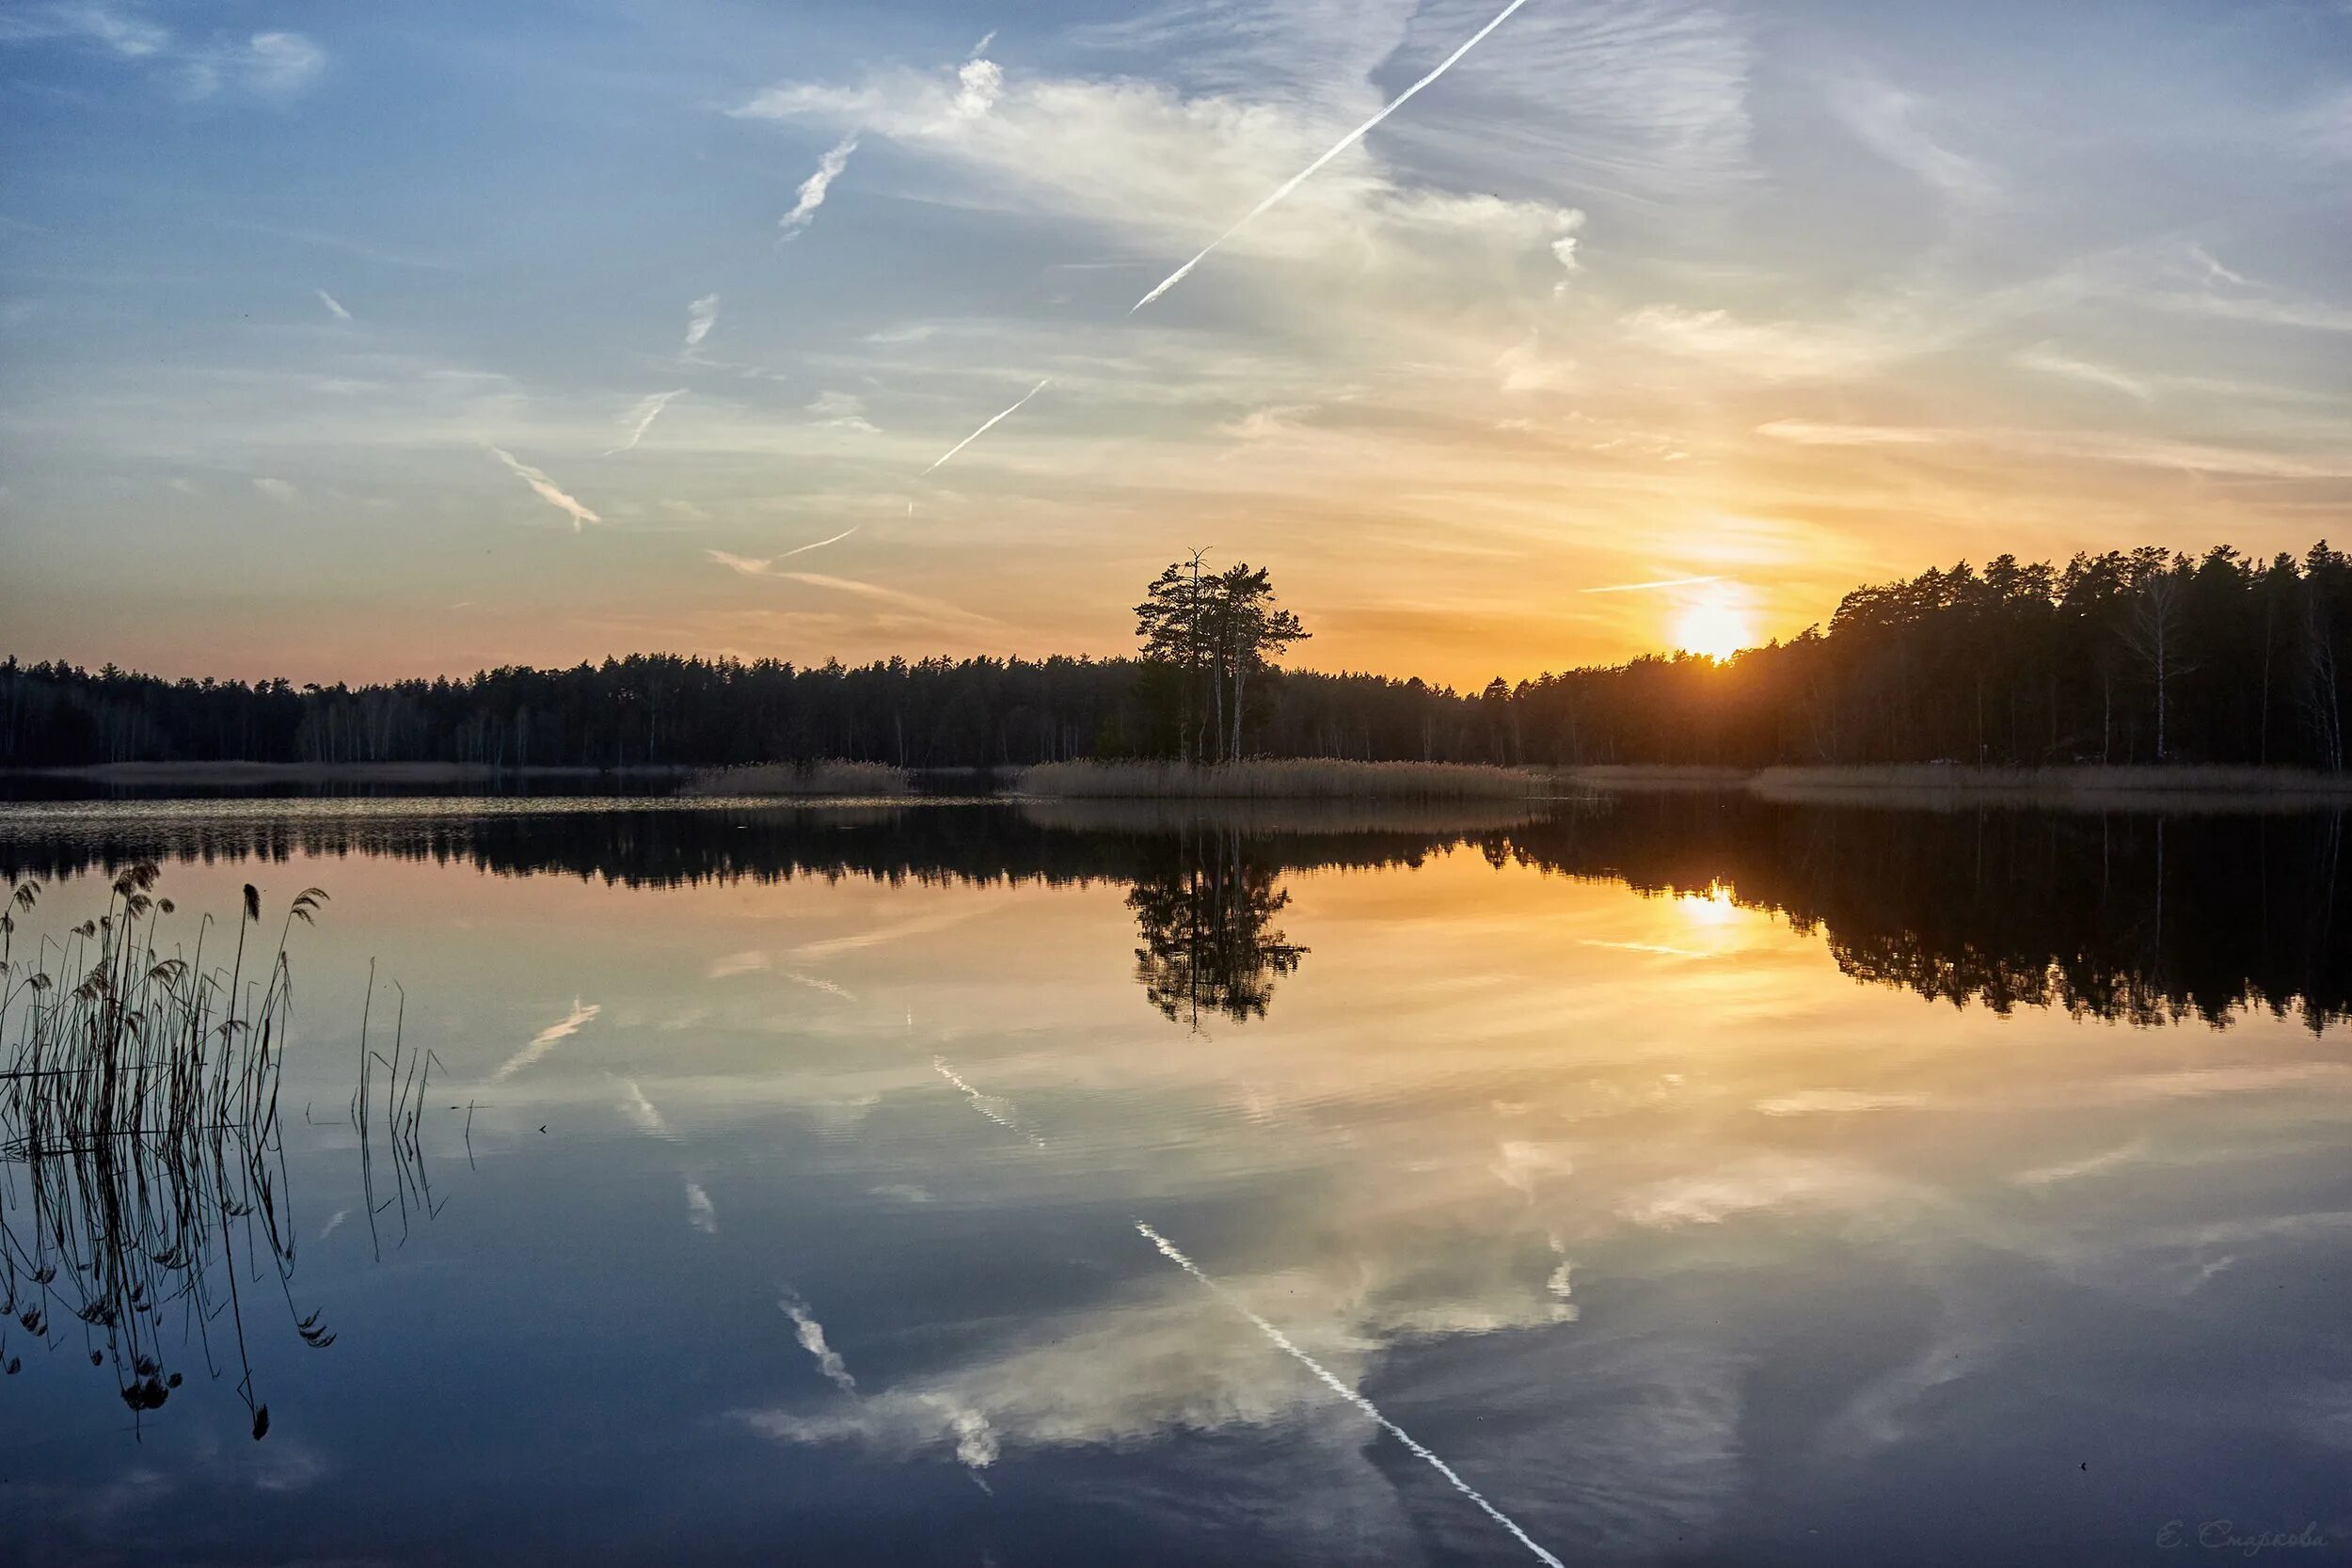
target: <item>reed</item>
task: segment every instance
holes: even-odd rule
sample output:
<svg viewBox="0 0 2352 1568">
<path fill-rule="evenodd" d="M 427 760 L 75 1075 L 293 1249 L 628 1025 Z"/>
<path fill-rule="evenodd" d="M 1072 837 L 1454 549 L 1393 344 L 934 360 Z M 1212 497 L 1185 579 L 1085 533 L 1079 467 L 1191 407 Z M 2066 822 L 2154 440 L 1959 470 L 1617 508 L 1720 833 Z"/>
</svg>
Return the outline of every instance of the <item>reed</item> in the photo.
<svg viewBox="0 0 2352 1568">
<path fill-rule="evenodd" d="M 268 1408 L 254 1396 L 243 1286 L 275 1275 L 299 1338 L 322 1349 L 335 1337 L 294 1306 L 292 1218 L 286 1210 L 278 1083 L 294 1001 L 286 942 L 296 920 L 309 925 L 327 895 L 309 888 L 290 902 L 272 950 L 257 888 L 246 886 L 231 942 L 205 916 L 187 958 L 158 948 L 159 925 L 173 904 L 155 894 L 155 865 L 125 867 L 112 881 L 105 911 L 19 959 L 15 921 L 37 905 L 38 883 L 10 886 L 0 920 L 0 1363 L 11 1374 L 23 1364 L 8 1344 L 18 1335 L 54 1350 L 77 1330 L 94 1366 L 112 1363 L 119 1394 L 135 1417 L 161 1406 L 183 1377 L 168 1361 L 192 1342 L 215 1378 L 225 1376 L 231 1353 L 255 1439 L 268 1432 Z M 208 943 L 230 948 L 208 969 Z"/>
<path fill-rule="evenodd" d="M 676 792 L 683 796 L 726 798 L 821 797 L 850 798 L 899 797 L 913 793 L 912 776 L 903 768 L 882 763 L 834 759 L 803 763 L 762 764 L 706 769 L 694 773 Z"/>
<path fill-rule="evenodd" d="M 1014 787 L 1019 794 L 1040 799 L 1166 799 L 1395 800 L 1525 800 L 1545 787 L 1541 776 L 1530 769 L 1464 764 L 1351 761 L 1337 759 L 1265 759 L 1214 765 L 1139 762 L 1072 762 L 1042 764 L 1024 770 Z"/>
</svg>

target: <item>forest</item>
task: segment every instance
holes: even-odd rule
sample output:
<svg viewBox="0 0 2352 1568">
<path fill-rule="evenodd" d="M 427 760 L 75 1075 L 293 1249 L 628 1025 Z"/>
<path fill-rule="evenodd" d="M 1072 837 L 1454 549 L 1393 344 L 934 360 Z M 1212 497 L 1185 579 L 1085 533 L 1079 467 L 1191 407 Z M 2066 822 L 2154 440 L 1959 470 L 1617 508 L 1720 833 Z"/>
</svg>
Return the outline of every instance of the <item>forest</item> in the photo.
<svg viewBox="0 0 2352 1568">
<path fill-rule="evenodd" d="M 0 765 L 69 768 L 134 761 L 435 762 L 531 767 L 706 766 L 839 757 L 920 768 L 1017 766 L 1078 758 L 1298 756 L 1550 765 L 1610 764 L 1743 766 L 1960 762 L 1987 765 L 2201 763 L 2343 769 L 2352 636 L 2352 558 L 2324 544 L 2261 562 L 2222 545 L 2192 557 L 2153 546 L 2026 564 L 2009 555 L 1851 591 L 1823 626 L 1724 658 L 1664 653 L 1467 690 L 1391 676 L 1279 669 L 1278 657 L 1310 632 L 1276 602 L 1267 572 L 1242 564 L 1206 573 L 1197 558 L 1168 567 L 1137 608 L 1138 652 L 1131 657 L 892 659 L 855 666 L 640 654 L 562 669 L 516 667 L 360 687 L 155 676 L 55 663 L 0 662 Z"/>
</svg>

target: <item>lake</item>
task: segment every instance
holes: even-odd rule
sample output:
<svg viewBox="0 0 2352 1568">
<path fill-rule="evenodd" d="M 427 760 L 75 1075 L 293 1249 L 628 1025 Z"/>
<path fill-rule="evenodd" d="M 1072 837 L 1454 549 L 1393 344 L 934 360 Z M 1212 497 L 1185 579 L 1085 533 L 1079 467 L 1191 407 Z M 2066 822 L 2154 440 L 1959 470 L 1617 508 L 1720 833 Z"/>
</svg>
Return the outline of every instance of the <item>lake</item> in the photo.
<svg viewBox="0 0 2352 1568">
<path fill-rule="evenodd" d="M 258 953 L 305 887 L 329 896 L 287 940 L 294 1007 L 273 1128 L 210 1176 L 134 1164 L 136 1214 L 90 1196 L 91 1155 L 0 1133 L 10 1313 L 0 1351 L 0 1536 L 14 1562 L 1919 1563 L 2343 1560 L 2352 1549 L 2352 894 L 2340 814 L 2058 815 L 1799 807 L 1694 794 L 1441 809 L 404 800 L 16 804 L 0 808 L 0 871 L 43 884 L 14 953 L 103 911 L 116 869 L 156 863 L 160 948 L 233 940 L 244 883 L 259 890 Z M 215 1254 L 176 1255 L 151 1238 L 209 1204 Z M 377 1063 L 358 1117 L 363 1016 Z"/>
</svg>

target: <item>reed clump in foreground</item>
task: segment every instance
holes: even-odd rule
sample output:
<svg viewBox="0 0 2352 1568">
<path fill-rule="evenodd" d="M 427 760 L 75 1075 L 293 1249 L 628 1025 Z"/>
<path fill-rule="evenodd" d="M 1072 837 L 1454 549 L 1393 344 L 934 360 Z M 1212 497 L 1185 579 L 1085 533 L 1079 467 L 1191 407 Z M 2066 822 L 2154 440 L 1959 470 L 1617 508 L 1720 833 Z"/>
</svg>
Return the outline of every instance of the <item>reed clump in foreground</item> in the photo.
<svg viewBox="0 0 2352 1568">
<path fill-rule="evenodd" d="M 706 769 L 695 773 L 677 793 L 696 797 L 844 797 L 864 798 L 905 796 L 913 793 L 912 778 L 905 769 L 882 763 L 834 759 L 803 763 L 761 764 Z"/>
<path fill-rule="evenodd" d="M 104 912 L 21 956 L 15 918 L 36 905 L 38 884 L 11 885 L 0 909 L 0 1363 L 10 1375 L 22 1369 L 10 1342 L 55 1349 L 77 1339 L 94 1365 L 112 1365 L 119 1395 L 136 1418 L 162 1405 L 183 1379 L 170 1363 L 187 1355 L 219 1377 L 233 1370 L 257 1440 L 268 1432 L 268 1408 L 257 1399 L 245 1338 L 251 1290 L 275 1284 L 300 1338 L 323 1349 L 335 1336 L 293 1306 L 294 1236 L 286 1205 L 278 1089 L 293 995 L 285 942 L 294 922 L 310 923 L 326 895 L 308 888 L 291 902 L 276 934 L 264 930 L 260 893 L 248 884 L 232 933 L 200 923 L 187 955 L 158 946 L 158 922 L 173 906 L 153 893 L 157 867 L 142 863 L 117 875 Z"/>
<path fill-rule="evenodd" d="M 1436 800 L 1524 799 L 1538 792 L 1544 781 L 1533 770 L 1491 766 L 1415 762 L 1375 762 L 1308 758 L 1253 760 L 1210 765 L 1175 762 L 1067 762 L 1038 765 L 1023 771 L 1016 785 L 1019 794 L 1046 799 L 1125 798 L 1296 800 Z"/>
</svg>

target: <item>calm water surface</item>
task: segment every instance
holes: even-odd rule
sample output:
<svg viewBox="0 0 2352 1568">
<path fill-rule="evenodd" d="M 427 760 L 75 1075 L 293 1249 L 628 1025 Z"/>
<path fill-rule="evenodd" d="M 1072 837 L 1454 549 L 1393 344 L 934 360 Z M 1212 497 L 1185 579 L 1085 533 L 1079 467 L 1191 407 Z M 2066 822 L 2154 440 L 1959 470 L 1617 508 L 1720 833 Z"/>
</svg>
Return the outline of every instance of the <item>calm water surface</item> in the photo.
<svg viewBox="0 0 2352 1568">
<path fill-rule="evenodd" d="M 45 884 L 18 944 L 99 911 L 112 867 L 152 858 L 185 931 L 258 884 L 271 926 L 306 885 L 332 895 L 319 926 L 292 939 L 297 1028 L 281 1095 L 285 1284 L 238 1253 L 251 1395 L 272 1417 L 256 1442 L 233 1354 L 215 1380 L 174 1306 L 158 1315 L 183 1386 L 135 1414 L 109 1338 L 30 1277 L 40 1210 L 23 1148 L 2 1162 L 17 1308 L 55 1296 L 41 1334 L 9 1320 L 0 1390 L 0 1557 L 21 1562 L 1498 1563 L 2080 1563 L 2221 1560 L 2200 1528 L 2303 1536 L 2260 1561 L 2352 1556 L 2351 914 L 2335 816 L 2070 817 L 1820 811 L 1699 797 L 1565 806 L 1549 816 L 946 805 L 814 810 L 597 801 L 346 801 L 0 806 L 0 870 Z M 359 1142 L 348 1118 L 371 958 L 375 1044 L 405 991 L 404 1049 L 437 1058 L 413 1156 Z"/>
</svg>

